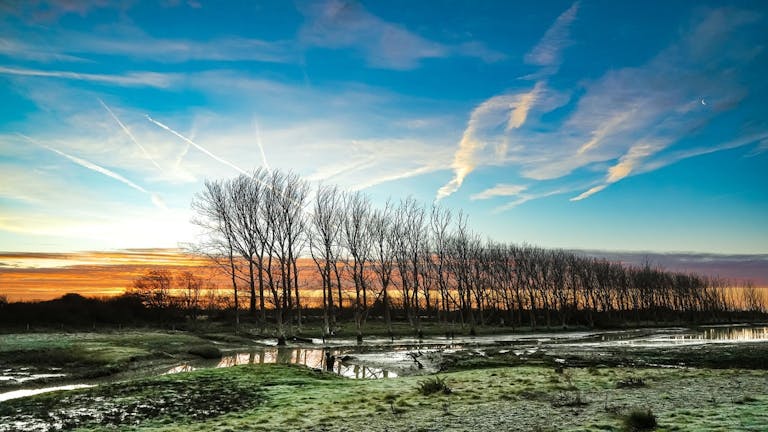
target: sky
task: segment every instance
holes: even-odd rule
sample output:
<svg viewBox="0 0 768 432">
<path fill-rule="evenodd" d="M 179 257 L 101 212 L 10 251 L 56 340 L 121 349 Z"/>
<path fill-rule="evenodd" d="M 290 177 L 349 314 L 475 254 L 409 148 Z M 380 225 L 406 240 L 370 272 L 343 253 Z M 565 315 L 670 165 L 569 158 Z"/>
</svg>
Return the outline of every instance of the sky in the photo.
<svg viewBox="0 0 768 432">
<path fill-rule="evenodd" d="M 551 247 L 605 251 L 691 252 L 768 257 L 768 7 L 764 1 L 639 2 L 591 1 L 368 1 L 142 1 L 13 0 L 0 2 L 0 251 L 57 253 L 177 247 L 197 239 L 189 203 L 205 179 L 227 178 L 259 168 L 294 170 L 314 184 L 329 183 L 366 193 L 377 203 L 410 195 L 427 204 L 434 202 L 467 213 L 475 230 L 495 240 Z"/>
</svg>

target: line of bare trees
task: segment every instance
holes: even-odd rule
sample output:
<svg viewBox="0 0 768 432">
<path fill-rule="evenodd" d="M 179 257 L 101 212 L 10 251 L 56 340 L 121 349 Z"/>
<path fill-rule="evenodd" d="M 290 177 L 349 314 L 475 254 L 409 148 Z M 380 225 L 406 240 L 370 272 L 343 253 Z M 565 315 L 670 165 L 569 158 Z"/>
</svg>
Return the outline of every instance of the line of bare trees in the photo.
<svg viewBox="0 0 768 432">
<path fill-rule="evenodd" d="M 189 319 L 196 320 L 201 313 L 210 313 L 222 309 L 226 309 L 232 306 L 229 296 L 222 294 L 210 276 L 204 277 L 189 271 L 174 271 L 162 268 L 148 270 L 143 274 L 137 277 L 126 291 L 126 295 L 138 298 L 143 305 L 151 309 L 176 310 L 183 312 Z"/>
<path fill-rule="evenodd" d="M 458 325 L 473 334 L 478 325 L 541 326 L 595 325 L 599 321 L 716 320 L 737 309 L 766 312 L 765 299 L 750 285 L 735 291 L 726 281 L 701 275 L 673 273 L 647 265 L 635 267 L 564 251 L 486 241 L 468 227 L 466 215 L 438 206 L 425 207 L 411 197 L 376 209 L 362 192 L 345 192 L 334 186 L 322 185 L 314 189 L 297 174 L 258 169 L 251 174 L 227 180 L 208 181 L 192 203 L 196 216 L 194 222 L 206 231 L 205 239 L 195 246 L 195 251 L 207 255 L 227 274 L 232 286 L 234 311 L 239 326 L 246 296 L 248 314 L 264 328 L 272 320 L 281 342 L 301 324 L 308 307 L 322 311 L 323 333 L 331 335 L 340 317 L 352 317 L 360 340 L 369 316 L 380 317 L 391 334 L 393 319 L 405 319 L 420 334 L 423 321 L 440 322 L 448 331 Z M 301 269 L 297 263 L 301 257 L 310 257 L 315 267 Z M 312 295 L 320 287 L 322 296 Z"/>
</svg>

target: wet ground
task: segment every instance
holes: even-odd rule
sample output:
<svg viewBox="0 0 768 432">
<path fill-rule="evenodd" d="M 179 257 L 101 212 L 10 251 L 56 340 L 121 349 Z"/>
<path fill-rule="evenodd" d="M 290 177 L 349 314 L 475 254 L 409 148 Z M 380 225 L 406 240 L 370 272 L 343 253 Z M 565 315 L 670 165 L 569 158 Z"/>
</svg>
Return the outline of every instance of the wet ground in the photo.
<svg viewBox="0 0 768 432">
<path fill-rule="evenodd" d="M 257 340 L 247 347 L 224 348 L 221 360 L 190 359 L 174 363 L 170 361 L 160 362 L 110 377 L 88 380 L 67 380 L 67 370 L 58 367 L 35 371 L 30 368 L 0 368 L 0 380 L 9 391 L 0 392 L 0 402 L 43 392 L 97 385 L 120 380 L 247 364 L 298 364 L 313 369 L 327 371 L 352 379 L 377 379 L 431 373 L 438 371 L 496 365 L 543 364 L 585 366 L 698 367 L 768 369 L 768 325 L 751 326 L 714 326 L 694 328 L 663 328 L 610 331 L 530 333 L 467 337 L 394 338 L 370 338 L 359 344 L 353 340 L 336 339 L 325 341 L 318 339 L 295 341 L 284 347 L 277 347 L 273 340 Z"/>
</svg>

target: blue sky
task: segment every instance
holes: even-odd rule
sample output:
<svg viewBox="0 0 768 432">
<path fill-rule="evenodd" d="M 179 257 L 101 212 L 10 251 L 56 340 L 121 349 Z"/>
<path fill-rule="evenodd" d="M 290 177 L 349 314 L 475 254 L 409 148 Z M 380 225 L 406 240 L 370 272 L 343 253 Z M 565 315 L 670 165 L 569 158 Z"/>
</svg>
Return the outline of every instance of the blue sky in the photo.
<svg viewBox="0 0 768 432">
<path fill-rule="evenodd" d="M 294 170 L 310 180 L 367 192 L 376 202 L 407 195 L 467 212 L 476 230 L 497 240 L 564 248 L 768 254 L 768 51 L 768 8 L 764 2 L 677 2 L 553 1 L 535 2 L 403 1 L 365 2 L 53 1 L 0 3 L 0 251 L 69 251 L 172 246 L 194 239 L 189 203 L 206 178 L 224 178 L 262 166 Z"/>
</svg>

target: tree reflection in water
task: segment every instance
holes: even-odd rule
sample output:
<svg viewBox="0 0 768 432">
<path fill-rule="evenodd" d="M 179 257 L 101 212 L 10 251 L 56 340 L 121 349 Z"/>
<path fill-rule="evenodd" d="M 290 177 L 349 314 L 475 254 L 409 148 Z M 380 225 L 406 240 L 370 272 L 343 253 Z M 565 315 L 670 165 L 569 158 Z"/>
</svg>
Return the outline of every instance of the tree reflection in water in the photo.
<svg viewBox="0 0 768 432">
<path fill-rule="evenodd" d="M 246 352 L 240 352 L 223 356 L 216 365 L 206 365 L 191 363 L 186 363 L 174 367 L 165 373 L 174 373 L 187 372 L 206 367 L 215 367 L 219 368 L 250 364 L 296 364 L 319 370 L 328 370 L 344 377 L 356 379 L 371 379 L 392 378 L 398 375 L 394 372 L 380 368 L 355 364 L 349 364 L 339 358 L 343 355 L 339 350 L 331 349 L 292 347 L 272 347 Z M 330 353 L 331 367 L 327 363 L 326 352 Z"/>
</svg>

